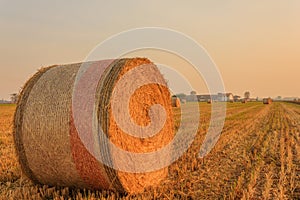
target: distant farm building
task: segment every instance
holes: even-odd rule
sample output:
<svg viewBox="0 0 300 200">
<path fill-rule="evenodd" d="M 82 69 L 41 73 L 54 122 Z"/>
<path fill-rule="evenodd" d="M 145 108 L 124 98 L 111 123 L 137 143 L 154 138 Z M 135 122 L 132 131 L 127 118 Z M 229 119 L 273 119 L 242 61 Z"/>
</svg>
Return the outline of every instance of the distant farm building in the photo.
<svg viewBox="0 0 300 200">
<path fill-rule="evenodd" d="M 241 96 L 237 95 L 235 95 L 233 96 L 234 102 L 242 101 L 241 100 Z"/>
<path fill-rule="evenodd" d="M 202 102 L 211 102 L 215 101 L 224 102 L 234 102 L 234 97 L 232 93 L 227 93 L 209 94 L 204 94 L 196 95 L 193 91 L 193 94 L 191 91 L 191 94 L 186 96 L 186 100 L 189 102 L 197 102 L 195 101 Z"/>
<path fill-rule="evenodd" d="M 214 95 L 204 94 L 202 95 L 197 95 L 197 98 L 199 102 L 217 101 L 217 95 Z"/>
<path fill-rule="evenodd" d="M 227 102 L 233 102 L 234 101 L 234 97 L 232 93 L 218 93 L 218 101 Z"/>
<path fill-rule="evenodd" d="M 8 104 L 13 103 L 11 101 L 3 100 L 4 99 L 0 100 L 0 104 Z"/>
</svg>

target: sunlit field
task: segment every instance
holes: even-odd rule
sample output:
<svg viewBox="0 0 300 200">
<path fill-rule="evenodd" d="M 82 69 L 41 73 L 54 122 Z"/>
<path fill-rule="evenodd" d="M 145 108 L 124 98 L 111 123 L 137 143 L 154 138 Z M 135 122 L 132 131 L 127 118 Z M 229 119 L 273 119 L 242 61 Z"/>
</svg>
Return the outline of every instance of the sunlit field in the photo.
<svg viewBox="0 0 300 200">
<path fill-rule="evenodd" d="M 220 139 L 212 151 L 203 159 L 198 158 L 199 151 L 207 131 L 210 119 L 210 104 L 204 103 L 199 103 L 201 113 L 199 130 L 193 143 L 187 152 L 169 168 L 169 176 L 158 187 L 145 189 L 144 193 L 135 195 L 120 194 L 108 191 L 91 191 L 72 188 L 58 187 L 34 184 L 23 175 L 19 166 L 14 149 L 12 130 L 13 117 L 15 109 L 15 105 L 0 105 L 0 199 L 300 199 L 300 105 L 289 103 L 283 103 L 275 102 L 269 105 L 265 105 L 260 102 L 250 102 L 245 104 L 239 103 L 228 103 L 225 125 Z M 175 128 L 179 128 L 180 118 L 180 108 L 174 108 Z"/>
</svg>

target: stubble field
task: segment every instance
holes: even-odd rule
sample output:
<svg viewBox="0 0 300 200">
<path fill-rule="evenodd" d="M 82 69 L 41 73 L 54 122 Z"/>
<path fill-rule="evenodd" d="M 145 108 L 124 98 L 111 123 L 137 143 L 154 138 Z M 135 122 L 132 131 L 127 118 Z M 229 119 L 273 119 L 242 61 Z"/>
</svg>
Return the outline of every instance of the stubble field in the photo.
<svg viewBox="0 0 300 200">
<path fill-rule="evenodd" d="M 236 103 L 227 103 L 227 114 L 224 128 L 221 137 L 212 151 L 203 159 L 198 159 L 198 153 L 208 128 L 210 117 L 210 105 L 205 103 L 199 103 L 201 113 L 199 129 L 195 140 L 187 152 L 178 160 L 170 166 L 169 177 L 156 188 L 146 188 L 144 193 L 136 195 L 127 195 L 106 191 L 91 191 L 60 187 L 54 187 L 34 184 L 23 175 L 18 164 L 14 149 L 12 133 L 12 124 L 15 105 L 0 105 L 0 199 L 130 199 L 300 199 L 300 105 L 289 103 L 280 103 L 276 102 L 270 105 L 264 105 L 260 102 L 251 102 L 246 104 Z M 179 126 L 180 109 L 174 108 L 176 127 Z"/>
</svg>

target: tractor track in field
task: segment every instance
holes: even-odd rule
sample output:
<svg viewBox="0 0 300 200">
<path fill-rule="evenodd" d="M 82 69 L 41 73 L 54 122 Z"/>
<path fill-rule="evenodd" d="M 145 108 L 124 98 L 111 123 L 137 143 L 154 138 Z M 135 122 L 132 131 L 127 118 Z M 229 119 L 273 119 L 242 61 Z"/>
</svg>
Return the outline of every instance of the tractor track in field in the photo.
<svg viewBox="0 0 300 200">
<path fill-rule="evenodd" d="M 221 137 L 218 143 L 209 155 L 198 163 L 197 171 L 194 175 L 201 176 L 189 191 L 186 197 L 194 195 L 200 199 L 215 199 L 219 198 L 232 199 L 296 199 L 300 197 L 298 183 L 300 183 L 299 176 L 299 146 L 297 142 L 299 138 L 296 134 L 297 130 L 294 125 L 297 121 L 299 117 L 292 109 L 288 109 L 285 105 L 275 103 L 274 104 L 262 107 L 249 108 L 249 114 L 241 111 L 226 118 L 233 118 L 234 122 L 227 121 Z M 185 158 L 186 163 L 190 163 L 191 159 Z M 193 184 L 193 178 L 189 177 L 189 182 Z M 239 116 L 242 119 L 238 120 Z M 186 169 L 186 166 L 181 166 Z M 199 141 L 195 143 L 199 144 Z"/>
<path fill-rule="evenodd" d="M 277 103 L 272 111 L 271 117 L 264 130 L 262 129 L 258 138 L 264 138 L 257 145 L 258 149 L 256 156 L 254 156 L 255 164 L 252 164 L 239 179 L 239 187 L 242 188 L 239 195 L 233 196 L 235 198 L 240 199 L 299 199 L 300 195 L 299 190 L 300 177 L 299 176 L 299 166 L 300 168 L 299 158 L 297 153 L 297 145 L 294 141 L 294 137 L 293 126 L 291 126 L 294 122 L 290 117 L 288 108 L 284 105 Z"/>
<path fill-rule="evenodd" d="M 251 137 L 251 133 L 259 126 L 262 119 L 267 120 L 270 107 L 260 106 L 254 106 L 243 111 L 234 112 L 230 117 L 236 116 L 232 120 L 225 122 L 225 127 L 217 144 L 210 154 L 202 160 L 200 159 L 196 168 L 198 170 L 195 174 L 197 180 L 197 184 L 192 184 L 194 193 L 199 199 L 212 199 L 227 195 L 222 192 L 228 192 L 230 189 L 232 183 L 233 183 L 243 167 L 246 163 L 240 160 L 242 158 L 239 154 L 243 154 L 246 142 L 245 137 Z M 183 157 L 179 163 L 195 163 L 192 159 L 197 159 L 195 154 L 191 159 Z M 189 153 L 194 152 L 198 152 L 200 141 L 204 138 L 202 138 L 194 143 L 199 146 L 194 145 Z M 193 178 L 190 177 L 190 182 L 193 183 Z M 188 168 L 183 164 L 182 168 Z M 201 137 L 206 134 L 200 133 Z M 252 112 L 247 112 L 246 110 L 251 111 Z M 182 162 L 183 159 L 186 162 Z M 237 119 L 241 118 L 241 120 Z"/>
</svg>

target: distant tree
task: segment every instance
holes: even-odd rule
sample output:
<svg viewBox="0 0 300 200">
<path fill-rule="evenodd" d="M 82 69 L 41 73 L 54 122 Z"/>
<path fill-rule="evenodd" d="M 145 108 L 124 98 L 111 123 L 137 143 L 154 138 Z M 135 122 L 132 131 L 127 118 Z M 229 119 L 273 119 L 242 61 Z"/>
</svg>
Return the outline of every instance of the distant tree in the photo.
<svg viewBox="0 0 300 200">
<path fill-rule="evenodd" d="M 244 98 L 246 99 L 250 99 L 250 92 L 248 91 L 247 90 L 244 94 Z"/>
<path fill-rule="evenodd" d="M 177 97 L 181 99 L 186 99 L 186 94 L 182 93 L 178 94 L 176 94 Z"/>
<path fill-rule="evenodd" d="M 11 98 L 11 103 L 15 104 L 16 103 L 17 103 L 19 95 L 16 93 L 12 93 L 14 94 L 11 94 L 10 100 Z"/>
<path fill-rule="evenodd" d="M 190 94 L 192 95 L 196 95 L 197 94 L 196 91 L 191 91 Z"/>
<path fill-rule="evenodd" d="M 278 100 L 282 100 L 282 97 L 280 96 L 277 97 Z"/>
</svg>

